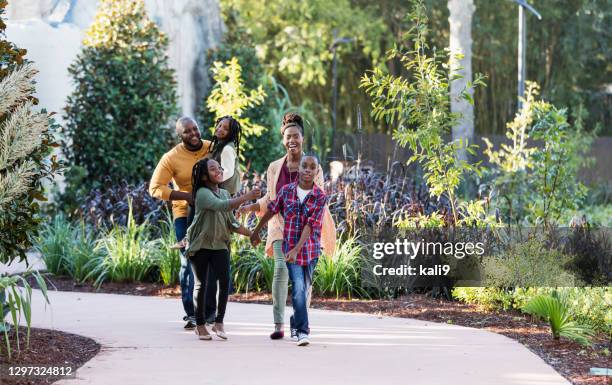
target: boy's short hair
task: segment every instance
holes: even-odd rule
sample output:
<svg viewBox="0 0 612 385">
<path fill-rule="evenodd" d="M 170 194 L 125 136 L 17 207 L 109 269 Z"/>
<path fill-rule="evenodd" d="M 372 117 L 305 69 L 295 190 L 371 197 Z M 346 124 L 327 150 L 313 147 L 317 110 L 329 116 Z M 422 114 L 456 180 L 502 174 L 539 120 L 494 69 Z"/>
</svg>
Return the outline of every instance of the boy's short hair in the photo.
<svg viewBox="0 0 612 385">
<path fill-rule="evenodd" d="M 316 159 L 318 165 L 320 165 L 320 160 L 318 156 L 318 155 L 313 152 L 306 152 L 302 157 L 302 158 L 307 157 L 314 157 L 312 158 Z"/>
</svg>

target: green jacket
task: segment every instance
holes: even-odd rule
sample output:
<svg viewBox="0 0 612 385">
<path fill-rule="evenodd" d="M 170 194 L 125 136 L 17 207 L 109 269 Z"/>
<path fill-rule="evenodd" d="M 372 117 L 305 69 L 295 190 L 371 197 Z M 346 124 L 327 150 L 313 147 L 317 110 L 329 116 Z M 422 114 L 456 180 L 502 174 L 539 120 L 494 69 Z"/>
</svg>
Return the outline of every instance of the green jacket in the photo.
<svg viewBox="0 0 612 385">
<path fill-rule="evenodd" d="M 225 190 L 220 188 L 216 193 L 208 188 L 201 188 L 196 192 L 195 209 L 195 216 L 193 222 L 187 231 L 188 244 L 186 252 L 186 256 L 191 256 L 201 249 L 208 249 L 217 250 L 224 249 L 229 250 L 229 246 L 232 230 L 240 227 L 239 223 L 234 216 L 230 207 L 230 194 Z"/>
</svg>

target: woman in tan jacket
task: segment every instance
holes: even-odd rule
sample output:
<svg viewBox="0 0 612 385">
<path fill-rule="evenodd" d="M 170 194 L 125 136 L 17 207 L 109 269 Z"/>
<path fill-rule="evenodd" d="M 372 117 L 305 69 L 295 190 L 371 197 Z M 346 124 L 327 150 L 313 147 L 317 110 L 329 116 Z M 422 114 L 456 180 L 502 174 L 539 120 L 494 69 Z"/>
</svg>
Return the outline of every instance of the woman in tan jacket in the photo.
<svg viewBox="0 0 612 385">
<path fill-rule="evenodd" d="M 296 181 L 298 177 L 298 169 L 302 155 L 303 135 L 303 120 L 300 115 L 293 113 L 287 113 L 283 118 L 280 132 L 283 138 L 283 144 L 288 154 L 269 164 L 266 176 L 267 180 L 267 194 L 255 203 L 241 207 L 238 212 L 256 212 L 258 216 L 263 216 L 267 210 L 268 204 L 276 198 L 276 193 L 285 185 Z M 283 218 L 277 213 L 268 223 L 268 228 L 265 251 L 267 255 L 274 258 L 274 272 L 272 288 L 275 331 L 269 336 L 273 339 L 280 339 L 284 337 L 284 317 L 288 286 L 288 272 L 284 255 L 282 251 L 283 227 Z M 327 206 L 323 215 L 321 239 L 321 244 L 323 251 L 330 258 L 335 250 L 336 234 L 335 225 Z M 320 168 L 315 179 L 315 184 L 321 188 L 324 188 L 323 172 Z M 291 337 L 297 337 L 295 330 L 291 330 Z"/>
</svg>

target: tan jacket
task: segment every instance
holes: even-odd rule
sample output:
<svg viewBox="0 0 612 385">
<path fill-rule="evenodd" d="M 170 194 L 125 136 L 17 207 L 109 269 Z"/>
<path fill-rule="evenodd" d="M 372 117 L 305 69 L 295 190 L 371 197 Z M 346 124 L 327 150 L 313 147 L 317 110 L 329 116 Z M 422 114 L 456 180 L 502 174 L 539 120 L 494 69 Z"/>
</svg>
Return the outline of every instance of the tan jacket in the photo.
<svg viewBox="0 0 612 385">
<path fill-rule="evenodd" d="M 267 184 L 267 194 L 257 201 L 259 208 L 257 215 L 261 217 L 266 214 L 268 204 L 276 198 L 276 187 L 282 166 L 287 156 L 287 154 L 281 158 L 270 163 L 266 174 Z M 336 230 L 334 221 L 327 205 L 326 206 L 323 215 L 321 237 L 321 245 L 323 253 L 332 258 L 335 251 L 336 237 Z M 273 249 L 272 242 L 283 239 L 284 220 L 280 214 L 276 214 L 269 220 L 267 237 L 265 250 L 268 256 L 273 256 Z M 323 172 L 321 166 L 319 166 L 319 171 L 314 181 L 316 185 L 323 189 L 324 183 Z"/>
</svg>

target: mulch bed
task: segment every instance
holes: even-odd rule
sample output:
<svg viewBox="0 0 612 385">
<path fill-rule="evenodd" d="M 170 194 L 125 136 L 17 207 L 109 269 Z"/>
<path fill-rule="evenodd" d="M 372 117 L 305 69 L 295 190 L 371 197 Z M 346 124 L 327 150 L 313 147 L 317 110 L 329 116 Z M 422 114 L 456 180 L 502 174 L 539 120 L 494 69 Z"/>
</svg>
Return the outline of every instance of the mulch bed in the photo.
<svg viewBox="0 0 612 385">
<path fill-rule="evenodd" d="M 609 354 L 612 349 L 612 341 L 604 336 L 598 336 L 591 347 L 584 347 L 572 341 L 565 339 L 554 341 L 547 325 L 517 311 L 488 311 L 478 306 L 460 302 L 436 299 L 422 294 L 412 294 L 392 300 L 366 300 L 325 298 L 315 297 L 310 304 L 313 308 L 373 314 L 438 322 L 485 329 L 511 338 L 521 343 L 544 360 L 573 384 L 578 385 L 612 385 L 612 377 L 593 376 L 588 374 L 591 367 L 612 368 L 612 359 Z M 151 296 L 180 297 L 180 290 L 179 286 L 167 287 L 153 283 L 104 283 L 98 291 L 90 284 L 76 285 L 71 279 L 54 277 L 50 280 L 58 290 L 67 291 L 94 292 Z M 234 302 L 272 304 L 270 293 L 231 294 L 230 300 Z"/>
<path fill-rule="evenodd" d="M 26 349 L 26 327 L 19 327 L 19 334 L 21 353 L 16 350 L 15 327 L 9 333 L 9 339 L 13 348 L 11 360 L 8 359 L 8 355 L 4 343 L 4 334 L 2 334 L 0 357 L 0 384 L 7 385 L 29 385 L 50 384 L 63 378 L 59 376 L 9 376 L 9 367 L 13 367 L 14 374 L 18 367 L 55 367 L 64 368 L 71 367 L 73 373 L 86 362 L 96 355 L 100 349 L 100 345 L 90 338 L 68 333 L 52 330 L 33 328 L 31 329 L 29 349 Z"/>
</svg>

